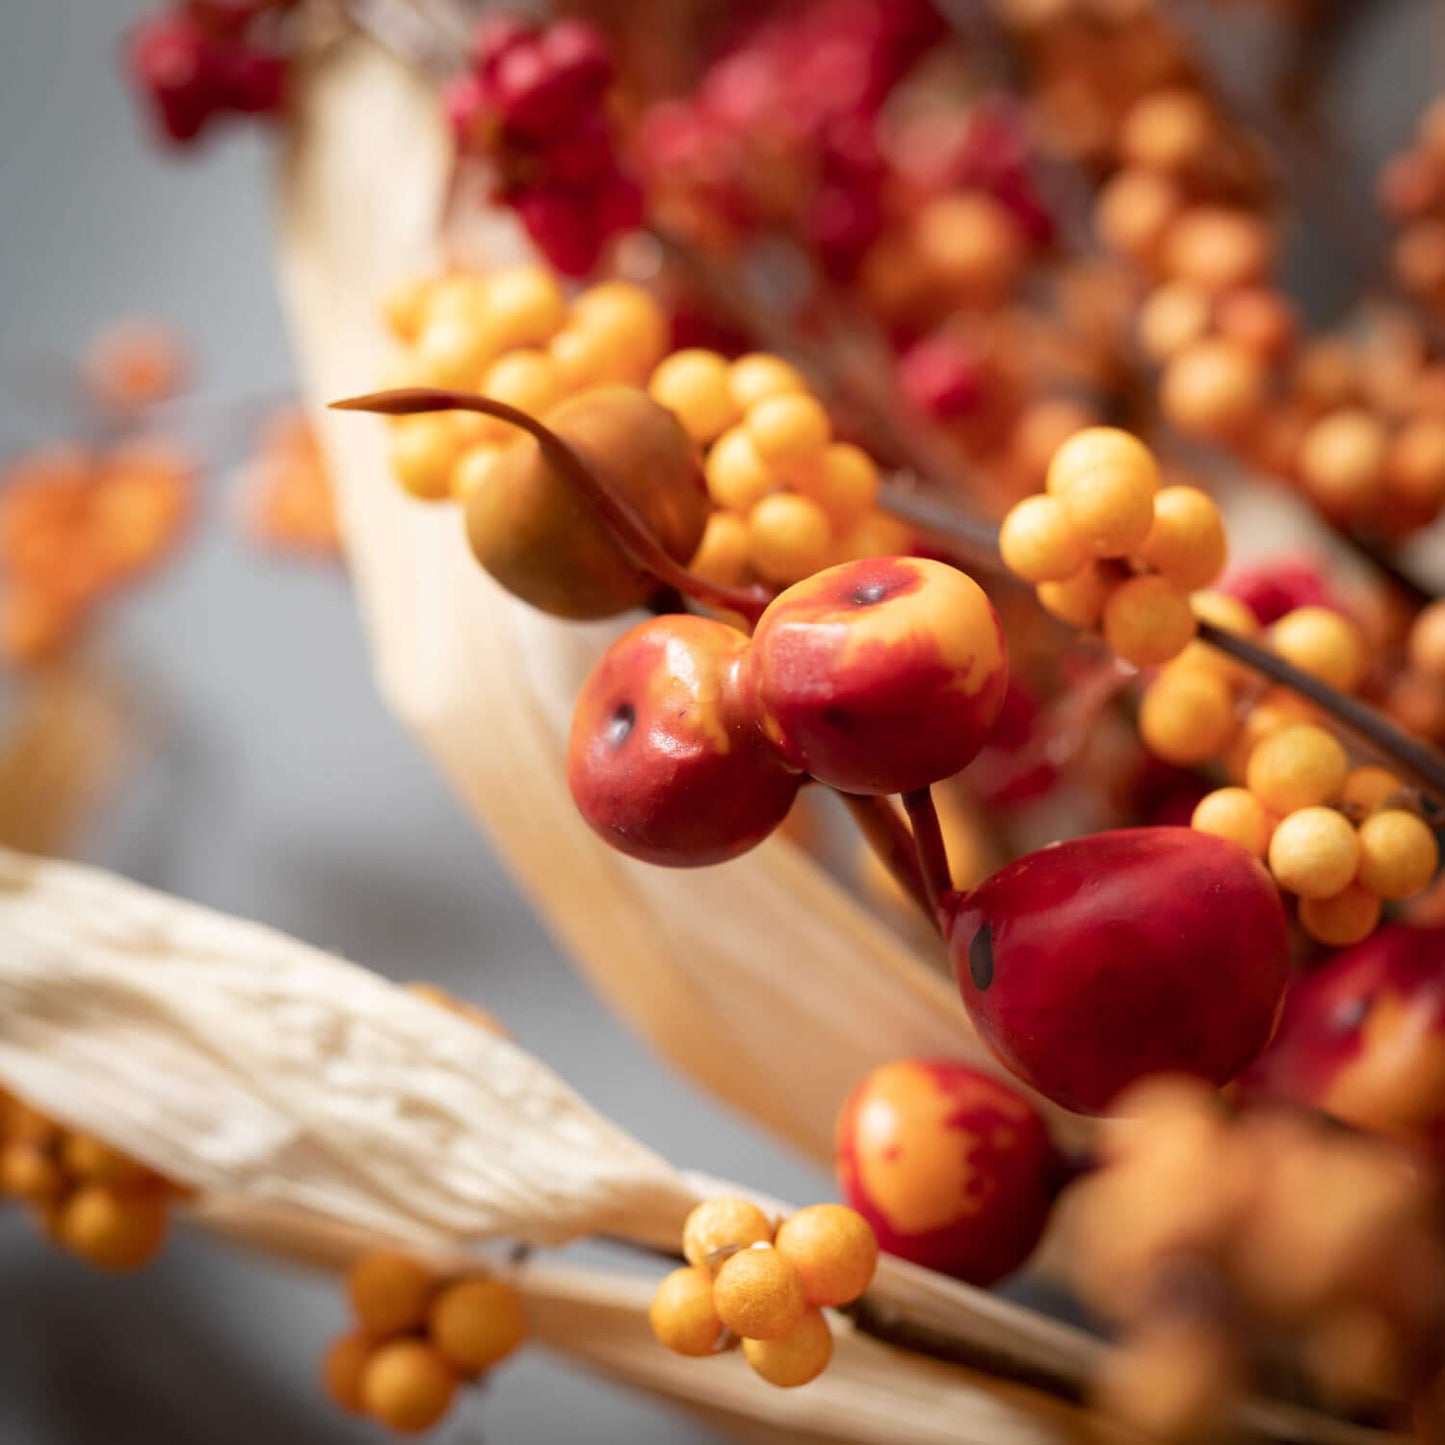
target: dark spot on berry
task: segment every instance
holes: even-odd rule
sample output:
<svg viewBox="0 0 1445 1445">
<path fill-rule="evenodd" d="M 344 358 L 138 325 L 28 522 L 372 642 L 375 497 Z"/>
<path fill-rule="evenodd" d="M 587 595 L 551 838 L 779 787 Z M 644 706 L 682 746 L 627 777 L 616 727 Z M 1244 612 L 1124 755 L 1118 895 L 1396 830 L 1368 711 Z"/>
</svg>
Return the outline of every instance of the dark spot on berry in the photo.
<svg viewBox="0 0 1445 1445">
<path fill-rule="evenodd" d="M 1367 996 L 1358 997 L 1342 1000 L 1336 1007 L 1331 1016 L 1330 1023 L 1333 1030 L 1341 1034 L 1354 1032 L 1361 1027 L 1370 1009 L 1371 1001 Z"/>
<path fill-rule="evenodd" d="M 875 605 L 886 599 L 891 591 L 888 584 L 882 580 L 859 585 L 852 591 L 850 599 L 855 606 L 862 607 Z"/>
<path fill-rule="evenodd" d="M 991 925 L 986 923 L 981 926 L 969 945 L 969 966 L 970 976 L 975 987 L 981 992 L 986 991 L 991 985 L 994 975 L 994 960 Z"/>
<path fill-rule="evenodd" d="M 620 748 L 630 735 L 636 721 L 636 715 L 632 704 L 624 702 L 617 706 L 607 724 L 605 735 L 608 745 L 615 749 Z"/>
</svg>

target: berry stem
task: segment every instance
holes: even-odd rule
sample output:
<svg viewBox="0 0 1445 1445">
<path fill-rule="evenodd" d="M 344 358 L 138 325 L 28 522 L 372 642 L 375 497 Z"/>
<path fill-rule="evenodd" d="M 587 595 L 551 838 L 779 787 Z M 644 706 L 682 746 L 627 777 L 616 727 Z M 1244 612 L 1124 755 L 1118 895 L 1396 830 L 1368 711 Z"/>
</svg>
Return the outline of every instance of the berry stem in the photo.
<svg viewBox="0 0 1445 1445">
<path fill-rule="evenodd" d="M 609 533 L 631 562 L 663 587 L 671 588 L 704 606 L 739 613 L 754 626 L 773 596 L 761 586 L 733 587 L 714 584 L 691 573 L 670 555 L 632 504 L 584 460 L 565 440 L 535 417 L 505 403 L 478 394 L 434 388 L 405 388 L 360 396 L 332 403 L 331 409 L 362 411 L 387 415 L 403 415 L 452 410 L 472 411 L 489 415 L 525 431 L 536 440 L 544 456 L 563 474 L 597 513 Z"/>
<path fill-rule="evenodd" d="M 839 793 L 852 814 L 867 843 L 905 892 L 929 918 L 937 923 L 938 916 L 932 903 L 913 836 L 886 797 Z"/>
<path fill-rule="evenodd" d="M 940 931 L 944 931 L 947 899 L 954 891 L 946 849 L 935 805 L 929 787 L 924 787 L 902 794 L 902 800 L 911 822 L 916 855 L 920 866 L 931 912 Z"/>
</svg>

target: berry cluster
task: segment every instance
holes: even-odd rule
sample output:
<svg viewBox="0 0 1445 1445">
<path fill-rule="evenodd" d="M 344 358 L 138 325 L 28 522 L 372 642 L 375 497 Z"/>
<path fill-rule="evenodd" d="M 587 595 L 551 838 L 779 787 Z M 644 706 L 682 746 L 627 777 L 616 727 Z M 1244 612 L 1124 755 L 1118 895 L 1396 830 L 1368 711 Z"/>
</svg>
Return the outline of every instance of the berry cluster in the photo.
<svg viewBox="0 0 1445 1445">
<path fill-rule="evenodd" d="M 1064 1171 L 1038 1111 L 1019 1091 L 962 1063 L 906 1058 L 873 1070 L 855 1087 L 840 1112 L 836 1128 L 835 1165 L 844 1199 L 871 1225 L 883 1251 L 980 1286 L 989 1286 L 1017 1270 L 1032 1252 L 1044 1230 Z"/>
<path fill-rule="evenodd" d="M 1036 585 L 1040 603 L 1055 616 L 1077 628 L 1100 626 L 1106 641 L 1119 658 L 1138 667 L 1158 666 L 1178 656 L 1192 641 L 1197 627 L 1188 594 L 1215 581 L 1226 561 L 1227 541 L 1219 510 L 1207 495 L 1191 486 L 1159 487 L 1159 471 L 1152 453 L 1132 435 L 1112 428 L 1094 427 L 1075 434 L 1056 451 L 1047 474 L 1045 494 L 1025 499 L 1010 511 L 999 534 L 1003 560 L 1016 575 Z"/>
<path fill-rule="evenodd" d="M 978 753 L 1000 709 L 1008 671 L 1002 631 L 986 595 L 968 576 L 939 562 L 894 557 L 839 564 L 785 590 L 764 610 L 751 640 L 720 621 L 688 616 L 662 617 L 640 625 L 608 649 L 585 684 L 576 708 L 568 755 L 568 781 L 581 814 L 600 835 L 623 852 L 657 863 L 688 866 L 719 861 L 751 848 L 783 822 L 804 776 L 853 794 L 904 793 L 955 775 Z"/>
<path fill-rule="evenodd" d="M 155 566 L 169 552 L 191 512 L 194 472 L 189 459 L 164 443 L 137 439 L 94 454 L 70 446 L 30 451 L 10 463 L 0 481 L 0 657 L 20 666 L 35 666 L 51 660 L 73 644 L 85 622 L 108 597 Z"/>
<path fill-rule="evenodd" d="M 405 1255 L 378 1253 L 358 1258 L 348 1274 L 348 1291 L 356 1329 L 336 1340 L 325 1356 L 322 1373 L 327 1394 L 343 1410 L 366 1415 L 397 1433 L 419 1433 L 431 1429 L 448 1413 L 460 1384 L 475 1380 L 513 1353 L 527 1338 L 528 1325 L 521 1297 L 511 1283 L 479 1274 L 444 1277 Z"/>
<path fill-rule="evenodd" d="M 623 166 L 616 149 L 605 102 L 615 71 L 606 37 L 586 21 L 569 17 L 544 27 L 505 14 L 483 20 L 476 31 L 467 72 L 448 87 L 445 100 L 460 154 L 488 158 L 496 172 L 496 197 L 513 208 L 538 250 L 563 275 L 580 276 L 594 270 L 611 240 L 639 226 L 643 216 L 641 189 Z"/>
<path fill-rule="evenodd" d="M 1071 1190 L 1071 1275 L 1084 1300 L 1123 1331 L 1097 1388 L 1100 1406 L 1152 1440 L 1210 1439 L 1260 1374 L 1282 1363 L 1302 1372 L 1329 1405 L 1343 1410 L 1390 1411 L 1437 1396 L 1444 1356 L 1437 1323 L 1444 1308 L 1445 1248 L 1434 1179 L 1395 1149 L 1369 1137 L 1325 1127 L 1301 1112 L 1251 1112 L 1231 1121 L 1207 1089 L 1175 1079 L 1143 1084 L 1119 1102 L 1120 1119 L 1103 1166 Z"/>
<path fill-rule="evenodd" d="M 213 124 L 227 115 L 270 117 L 279 114 L 286 104 L 289 65 L 280 45 L 278 22 L 293 0 L 184 0 L 141 20 L 132 33 L 125 53 L 130 79 L 145 104 L 159 136 L 177 147 L 192 144 Z"/>
<path fill-rule="evenodd" d="M 850 1304 L 866 1291 L 877 1266 L 878 1243 L 866 1219 L 843 1205 L 825 1204 L 804 1208 L 775 1225 L 761 1209 L 745 1199 L 718 1197 L 695 1206 L 684 1225 L 683 1252 L 689 1264 L 672 1272 L 661 1281 L 648 1314 L 658 1342 L 681 1355 L 701 1357 L 717 1354 L 739 1342 L 750 1367 L 767 1382 L 784 1389 L 805 1385 L 822 1373 L 832 1356 L 832 1335 L 823 1309 Z"/>
<path fill-rule="evenodd" d="M 260 545 L 270 550 L 326 557 L 339 556 L 342 547 L 331 482 L 317 437 L 302 412 L 289 409 L 272 416 L 262 429 L 255 450 L 241 477 L 248 530 Z"/>
<path fill-rule="evenodd" d="M 1389 161 L 1379 177 L 1379 204 L 1399 230 L 1392 253 L 1393 272 L 1401 288 L 1437 313 L 1445 311 L 1445 102 L 1436 99 L 1424 112 L 1411 145 Z"/>
<path fill-rule="evenodd" d="M 167 1225 L 166 1204 L 177 1192 L 168 1181 L 93 1136 L 67 1129 L 12 1096 L 0 1092 L 0 1194 L 33 1207 L 43 1231 L 58 1244 L 92 1267 L 115 1272 L 134 1271 L 151 1262 L 163 1246 Z"/>
</svg>

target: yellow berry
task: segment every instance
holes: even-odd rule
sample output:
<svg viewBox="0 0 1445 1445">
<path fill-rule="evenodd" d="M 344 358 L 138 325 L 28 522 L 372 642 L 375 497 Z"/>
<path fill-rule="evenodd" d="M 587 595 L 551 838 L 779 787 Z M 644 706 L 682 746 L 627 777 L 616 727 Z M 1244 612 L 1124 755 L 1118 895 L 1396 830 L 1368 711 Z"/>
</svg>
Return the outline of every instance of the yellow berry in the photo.
<svg viewBox="0 0 1445 1445">
<path fill-rule="evenodd" d="M 743 425 L 762 463 L 771 470 L 785 478 L 795 472 L 813 467 L 832 438 L 832 427 L 826 411 L 813 396 L 803 393 L 787 393 L 766 398 L 749 408 Z"/>
<path fill-rule="evenodd" d="M 61 1152 L 63 1167 L 75 1178 L 89 1182 L 118 1185 L 136 1185 L 153 1177 L 146 1167 L 100 1140 L 82 1133 L 72 1133 L 65 1137 Z"/>
<path fill-rule="evenodd" d="M 1152 575 L 1139 575 L 1122 582 L 1110 594 L 1103 608 L 1102 627 L 1106 642 L 1120 659 L 1140 667 L 1160 665 L 1176 657 L 1195 635 L 1196 623 L 1187 594 L 1163 577 Z"/>
<path fill-rule="evenodd" d="M 376 1340 L 360 1331 L 340 1337 L 334 1341 L 325 1354 L 322 1365 L 322 1382 L 328 1397 L 340 1408 L 351 1413 L 362 1413 L 361 1381 L 366 1368 L 376 1347 Z"/>
<path fill-rule="evenodd" d="M 714 1306 L 712 1278 L 707 1269 L 698 1265 L 675 1269 L 661 1281 L 649 1308 L 649 1321 L 656 1339 L 665 1347 L 683 1356 L 702 1357 L 718 1353 L 725 1341 L 725 1330 Z"/>
<path fill-rule="evenodd" d="M 1374 931 L 1381 914 L 1380 896 L 1357 883 L 1352 883 L 1339 893 L 1327 898 L 1301 898 L 1298 917 L 1301 925 L 1310 936 L 1327 945 L 1345 947 L 1360 942 Z"/>
<path fill-rule="evenodd" d="M 731 1248 L 745 1249 L 756 1243 L 772 1243 L 774 1231 L 772 1223 L 758 1206 L 742 1198 L 719 1197 L 704 1201 L 691 1211 L 684 1225 L 683 1238 L 683 1254 L 690 1264 L 703 1267 L 719 1251 Z"/>
<path fill-rule="evenodd" d="M 1215 501 L 1197 488 L 1181 485 L 1163 488 L 1154 496 L 1152 525 L 1140 548 L 1139 555 L 1143 561 L 1179 586 L 1190 591 L 1209 586 L 1223 570 L 1227 557 L 1227 540 L 1223 520 Z"/>
<path fill-rule="evenodd" d="M 1183 348 L 1166 364 L 1160 384 L 1160 405 L 1165 416 L 1184 434 L 1217 443 L 1237 442 L 1258 421 L 1267 398 L 1268 372 L 1259 358 L 1233 341 L 1213 335 Z"/>
<path fill-rule="evenodd" d="M 777 1387 L 790 1388 L 806 1385 L 825 1370 L 831 1358 L 833 1346 L 831 1332 L 826 1319 L 819 1309 L 809 1309 L 787 1333 L 776 1339 L 743 1339 L 742 1350 L 749 1364 L 760 1377 Z"/>
<path fill-rule="evenodd" d="M 1275 623 L 1272 632 L 1272 644 L 1277 653 L 1303 670 L 1341 691 L 1354 692 L 1362 682 L 1368 667 L 1368 654 L 1364 637 L 1354 623 L 1333 610 L 1316 606 L 1306 606 L 1287 613 Z"/>
<path fill-rule="evenodd" d="M 445 1361 L 462 1375 L 472 1375 L 492 1367 L 513 1352 L 525 1339 L 529 1330 L 521 1296 L 513 1286 L 502 1280 L 475 1278 L 462 1281 L 445 1288 L 432 1305 L 428 1318 L 428 1335 Z"/>
<path fill-rule="evenodd" d="M 595 387 L 607 382 L 624 379 L 617 375 L 619 352 L 605 332 L 570 325 L 561 331 L 548 343 L 547 352 L 554 364 L 562 389 L 569 394 Z"/>
<path fill-rule="evenodd" d="M 460 316 L 443 316 L 429 323 L 419 336 L 413 360 L 420 373 L 433 385 L 467 389 L 473 386 L 487 364 L 496 354 L 496 348 L 489 339 L 475 324 Z"/>
<path fill-rule="evenodd" d="M 808 391 L 808 384 L 800 372 L 788 362 L 772 354 L 759 352 L 744 355 L 732 363 L 729 373 L 729 386 L 736 403 L 743 411 L 768 398 L 788 393 L 804 393 Z"/>
<path fill-rule="evenodd" d="M 1438 864 L 1438 848 L 1434 833 L 1419 816 L 1401 809 L 1385 809 L 1374 813 L 1361 824 L 1358 831 L 1360 858 L 1358 877 L 1360 884 L 1387 899 L 1402 899 L 1420 891 L 1431 882 Z"/>
<path fill-rule="evenodd" d="M 797 1322 L 808 1307 L 801 1276 L 796 1266 L 774 1247 L 760 1245 L 745 1249 L 727 1258 L 718 1270 L 714 1284 L 714 1304 L 721 1321 L 736 1334 L 748 1339 L 773 1339 L 785 1335 Z"/>
<path fill-rule="evenodd" d="M 1226 682 L 1211 673 L 1195 670 L 1176 672 L 1170 667 L 1148 686 L 1141 701 L 1138 719 L 1139 733 L 1150 751 L 1165 761 L 1182 767 L 1203 763 L 1222 754 L 1228 747 L 1238 727 L 1233 698 Z"/>
<path fill-rule="evenodd" d="M 567 307 L 566 298 L 558 279 L 549 268 L 534 263 L 505 268 L 486 278 L 485 289 L 486 321 L 488 333 L 498 351 L 546 345 L 565 323 Z"/>
<path fill-rule="evenodd" d="M 1322 806 L 1310 806 L 1291 813 L 1276 826 L 1267 852 L 1270 870 L 1281 887 L 1304 898 L 1329 898 L 1341 892 L 1354 878 L 1359 863 L 1360 849 L 1355 829 L 1340 813 Z"/>
<path fill-rule="evenodd" d="M 795 479 L 795 484 L 821 505 L 835 524 L 845 529 L 866 516 L 876 506 L 879 490 L 878 467 L 867 453 L 853 444 L 835 442 L 826 447 L 817 470 Z"/>
<path fill-rule="evenodd" d="M 433 282 L 431 277 L 411 277 L 399 281 L 388 290 L 382 301 L 382 310 L 387 326 L 398 339 L 405 342 L 413 342 L 422 327 Z"/>
<path fill-rule="evenodd" d="M 837 1306 L 856 1300 L 870 1284 L 877 1265 L 879 1246 L 873 1230 L 865 1218 L 850 1208 L 837 1204 L 820 1204 L 797 1211 L 779 1226 L 774 1246 L 797 1267 L 808 1303 L 813 1306 Z"/>
<path fill-rule="evenodd" d="M 1331 733 L 1313 724 L 1300 724 L 1280 729 L 1259 742 L 1250 756 L 1246 773 L 1247 785 L 1266 808 L 1281 815 L 1337 798 L 1348 774 L 1348 759 L 1342 746 Z"/>
<path fill-rule="evenodd" d="M 1082 477 L 1098 470 L 1123 475 L 1132 479 L 1137 487 L 1152 496 L 1159 486 L 1158 466 L 1150 449 L 1134 435 L 1122 429 L 1104 426 L 1092 426 L 1076 432 L 1060 446 L 1049 463 L 1046 478 L 1046 491 L 1057 496 Z"/>
<path fill-rule="evenodd" d="M 749 535 L 747 522 L 733 513 L 718 511 L 709 516 L 702 538 L 689 564 L 689 571 L 715 585 L 734 586 L 741 582 L 747 571 L 749 551 Z"/>
<path fill-rule="evenodd" d="M 817 503 L 806 497 L 783 492 L 764 497 L 748 515 L 749 557 L 754 570 L 767 581 L 788 586 L 825 567 L 830 559 L 832 532 L 827 515 Z"/>
<path fill-rule="evenodd" d="M 655 401 L 671 410 L 692 439 L 701 446 L 710 443 L 738 421 L 742 414 L 728 385 L 728 362 L 716 352 L 700 349 L 685 349 L 666 357 L 653 372 L 648 389 Z"/>
<path fill-rule="evenodd" d="M 426 292 L 424 306 L 420 320 L 422 329 L 438 321 L 454 319 L 464 321 L 474 328 L 480 328 L 484 322 L 487 308 L 487 284 L 485 278 L 474 273 L 456 272 L 434 280 Z"/>
<path fill-rule="evenodd" d="M 999 544 L 1004 562 L 1014 574 L 1031 583 L 1062 581 L 1078 574 L 1089 560 L 1089 551 L 1057 496 L 1036 495 L 1023 499 L 1010 510 L 1000 527 Z"/>
<path fill-rule="evenodd" d="M 135 1270 L 150 1262 L 161 1251 L 166 1231 L 165 1199 L 155 1193 L 118 1193 L 106 1185 L 86 1184 L 75 1190 L 61 1207 L 56 1230 L 63 1246 L 94 1267 L 120 1272 Z"/>
<path fill-rule="evenodd" d="M 0 1147 L 0 1195 L 37 1204 L 49 1203 L 59 1199 L 67 1186 L 66 1176 L 51 1153 L 41 1145 L 21 1140 L 10 1140 Z"/>
<path fill-rule="evenodd" d="M 348 1276 L 348 1290 L 353 1313 L 362 1328 L 378 1336 L 389 1336 L 418 1328 L 424 1323 L 436 1289 L 436 1281 L 431 1271 L 423 1264 L 405 1255 L 379 1252 L 362 1256 L 352 1267 Z"/>
<path fill-rule="evenodd" d="M 465 503 L 486 485 L 497 462 L 505 450 L 505 443 L 485 442 L 468 448 L 458 457 L 453 466 L 450 479 L 450 494 L 454 500 Z"/>
<path fill-rule="evenodd" d="M 440 413 L 400 417 L 391 434 L 389 456 L 393 473 L 406 491 L 418 499 L 432 501 L 441 500 L 449 496 L 451 472 L 457 453 L 455 432 L 449 414 Z"/>
<path fill-rule="evenodd" d="M 580 329 L 590 332 L 630 355 L 642 366 L 645 375 L 666 353 L 670 329 L 666 312 L 644 288 L 624 281 L 608 281 L 590 288 L 579 296 L 573 306 L 571 322 Z"/>
<path fill-rule="evenodd" d="M 1097 625 L 1113 585 L 1112 581 L 1097 565 L 1091 564 L 1072 577 L 1060 581 L 1037 584 L 1037 597 L 1044 609 L 1063 622 L 1080 629 L 1089 629 Z"/>
<path fill-rule="evenodd" d="M 1150 450 L 1128 432 L 1107 427 L 1092 427 L 1075 434 L 1059 448 L 1048 467 L 1046 491 L 1061 501 L 1070 521 L 1083 543 L 1099 557 L 1122 557 L 1135 551 L 1148 533 L 1153 520 L 1153 498 L 1159 483 L 1158 466 Z"/>
<path fill-rule="evenodd" d="M 368 1361 L 361 1375 L 360 1396 L 362 1411 L 395 1432 L 408 1434 L 425 1432 L 439 1422 L 451 1406 L 458 1379 L 434 1346 L 416 1339 L 398 1339 L 379 1346 Z"/>
<path fill-rule="evenodd" d="M 1404 785 L 1399 777 L 1388 769 L 1375 765 L 1362 765 L 1350 771 L 1341 790 L 1341 800 L 1369 812 L 1379 807 L 1403 789 Z"/>
<path fill-rule="evenodd" d="M 1227 594 L 1208 590 L 1191 593 L 1190 604 L 1197 621 L 1211 623 L 1222 630 L 1246 639 L 1256 637 L 1260 630 L 1259 623 L 1251 610 L 1243 603 Z M 1252 683 L 1256 675 L 1251 668 L 1237 661 L 1202 639 L 1196 639 L 1187 646 L 1173 665 L 1180 668 L 1198 668 L 1215 673 L 1232 685 L 1241 686 Z"/>
<path fill-rule="evenodd" d="M 912 529 L 901 519 L 880 511 L 875 511 L 854 524 L 840 540 L 837 551 L 838 561 L 859 560 L 873 557 L 908 555 L 913 549 L 915 541 Z"/>
<path fill-rule="evenodd" d="M 704 472 L 709 494 L 716 505 L 730 511 L 747 514 L 761 499 L 778 488 L 778 481 L 761 460 L 747 432 L 742 427 L 735 427 L 723 433 L 709 450 L 704 463 Z"/>
<path fill-rule="evenodd" d="M 518 349 L 504 355 L 482 375 L 479 389 L 482 394 L 534 415 L 547 411 L 563 398 L 564 390 L 557 366 L 546 352 L 534 349 Z M 516 427 L 485 417 L 503 440 L 514 440 L 519 434 Z"/>
<path fill-rule="evenodd" d="M 1265 858 L 1272 830 L 1272 820 L 1260 802 L 1249 790 L 1239 787 L 1225 787 L 1207 795 L 1196 805 L 1190 825 L 1197 830 L 1234 842 L 1258 858 Z"/>
</svg>

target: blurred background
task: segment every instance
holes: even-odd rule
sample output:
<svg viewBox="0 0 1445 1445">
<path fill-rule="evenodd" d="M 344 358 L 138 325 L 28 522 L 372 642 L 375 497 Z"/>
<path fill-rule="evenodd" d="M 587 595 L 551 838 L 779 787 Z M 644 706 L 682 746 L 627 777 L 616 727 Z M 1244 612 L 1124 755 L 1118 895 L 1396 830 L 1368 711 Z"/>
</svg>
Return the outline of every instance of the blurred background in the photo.
<svg viewBox="0 0 1445 1445">
<path fill-rule="evenodd" d="M 123 605 L 105 647 L 144 737 L 114 808 L 84 838 L 84 857 L 155 887 L 279 928 L 397 978 L 425 978 L 485 1004 L 588 1099 L 671 1160 L 794 1198 L 827 1197 L 832 1186 L 704 1100 L 644 1054 L 576 979 L 423 756 L 380 704 L 341 567 L 264 556 L 224 524 L 230 501 L 223 470 L 207 481 L 206 522 L 175 565 Z M 119 315 L 150 315 L 178 328 L 196 347 L 200 386 L 181 432 L 211 457 L 237 463 L 246 426 L 287 392 L 292 371 L 272 274 L 269 216 L 270 149 L 264 136 L 241 127 L 179 161 L 148 146 L 115 61 L 120 36 L 140 5 L 72 0 L 6 4 L 0 49 L 0 443 L 7 451 L 73 434 L 59 377 L 90 334 Z M 139 1279 L 105 1279 L 41 1244 L 27 1220 L 0 1219 L 6 1307 L 0 1314 L 0 1416 L 7 1445 L 306 1439 L 321 1445 L 380 1432 L 337 1416 L 314 1384 L 319 1354 L 344 1321 L 338 1288 L 184 1235 Z M 1370 175 L 1407 138 L 1418 110 L 1441 77 L 1442 0 L 1370 0 L 1355 47 L 1334 74 L 1334 122 L 1349 151 L 1349 173 L 1336 177 L 1342 204 L 1365 210 Z M 440 1440 L 700 1440 L 713 1438 L 686 1419 L 528 1353 L 441 1428 Z M 1327 256 L 1299 272 L 1318 293 L 1331 283 Z"/>
</svg>

